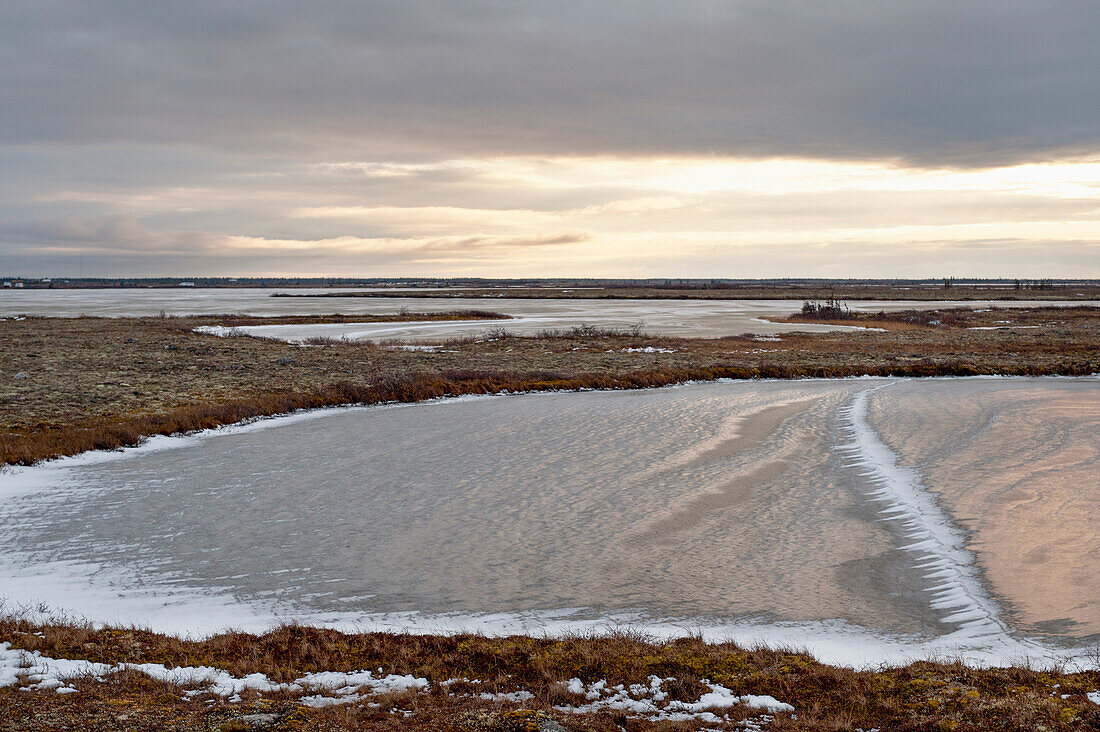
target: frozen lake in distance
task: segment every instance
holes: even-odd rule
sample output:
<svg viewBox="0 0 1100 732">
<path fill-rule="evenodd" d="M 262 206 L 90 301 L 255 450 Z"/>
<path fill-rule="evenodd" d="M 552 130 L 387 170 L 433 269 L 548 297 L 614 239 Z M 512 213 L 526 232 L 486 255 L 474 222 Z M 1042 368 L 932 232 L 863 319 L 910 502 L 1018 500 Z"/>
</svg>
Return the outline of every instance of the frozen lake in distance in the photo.
<svg viewBox="0 0 1100 732">
<path fill-rule="evenodd" d="M 647 333 L 692 337 L 718 337 L 748 332 L 768 334 L 796 331 L 822 331 L 844 329 L 836 326 L 771 323 L 766 318 L 780 318 L 797 311 L 802 303 L 791 300 L 614 300 L 474 298 L 469 299 L 328 297 L 320 298 L 271 298 L 272 292 L 321 293 L 328 289 L 287 290 L 246 288 L 181 288 L 92 290 L 7 290 L 0 293 L 0 316 L 31 315 L 74 317 L 83 314 L 103 316 L 133 316 L 166 314 L 237 314 L 268 315 L 341 313 L 346 314 L 375 314 L 473 309 L 498 311 L 514 318 L 496 323 L 474 322 L 363 324 L 352 323 L 308 326 L 264 326 L 245 329 L 251 333 L 295 341 L 314 336 L 356 339 L 436 339 L 479 334 L 499 326 L 517 334 L 531 334 L 546 329 L 562 329 L 584 324 L 625 329 L 642 322 Z M 1012 307 L 1098 303 L 1006 301 L 848 301 L 851 309 L 869 311 L 943 307 Z"/>
</svg>

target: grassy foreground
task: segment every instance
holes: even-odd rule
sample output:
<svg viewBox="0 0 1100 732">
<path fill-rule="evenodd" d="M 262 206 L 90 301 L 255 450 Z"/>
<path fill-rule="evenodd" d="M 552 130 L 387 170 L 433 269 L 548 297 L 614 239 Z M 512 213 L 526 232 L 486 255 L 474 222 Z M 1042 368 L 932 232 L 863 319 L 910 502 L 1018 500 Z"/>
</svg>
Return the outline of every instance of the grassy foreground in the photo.
<svg viewBox="0 0 1100 732">
<path fill-rule="evenodd" d="M 103 679 L 75 679 L 76 694 L 0 688 L 0 729 L 193 730 L 345 730 L 370 729 L 519 731 L 524 730 L 660 730 L 743 729 L 747 721 L 778 730 L 1100 730 L 1100 707 L 1085 696 L 1100 687 L 1100 673 L 1012 668 L 978 670 L 953 662 L 920 662 L 903 667 L 856 671 L 821 664 L 798 652 L 742 648 L 730 643 L 710 644 L 693 637 L 661 642 L 635 634 L 564 638 L 343 634 L 335 631 L 289 626 L 258 636 L 232 632 L 196 642 L 130 629 L 96 629 L 80 624 L 40 625 L 9 617 L 0 621 L 0 641 L 54 658 L 79 658 L 108 663 L 158 663 L 173 666 L 214 666 L 238 676 L 261 672 L 274 681 L 288 682 L 314 671 L 370 669 L 425 678 L 429 685 L 422 690 L 372 695 L 346 703 L 316 709 L 303 703 L 300 691 L 244 692 L 236 702 L 203 691 L 201 685 L 182 687 L 154 680 L 134 670 L 120 670 Z M 659 721 L 629 710 L 602 708 L 576 713 L 592 700 L 569 689 L 569 682 L 650 685 L 652 675 L 662 679 L 668 702 L 694 703 L 711 689 L 705 682 L 723 685 L 735 694 L 769 695 L 794 707 L 795 713 L 777 713 L 765 721 L 760 711 L 741 706 L 713 710 L 720 720 Z M 528 692 L 520 701 L 494 695 Z"/>
<path fill-rule="evenodd" d="M 1100 309 L 1076 307 L 974 311 L 930 311 L 841 317 L 840 322 L 884 329 L 876 331 L 687 340 L 584 328 L 520 338 L 488 322 L 485 337 L 442 342 L 435 351 L 410 351 L 378 344 L 320 341 L 307 347 L 247 337 L 218 338 L 193 332 L 198 325 L 260 325 L 274 320 L 234 317 L 0 320 L 0 461 L 23 464 L 91 449 L 137 444 L 144 436 L 194 430 L 305 407 L 418 400 L 453 394 L 555 389 L 648 387 L 694 379 L 835 377 L 860 375 L 1085 374 L 1100 372 Z M 545 639 L 359 634 L 286 626 L 259 637 L 234 632 L 201 641 L 187 641 L 133 629 L 97 629 L 74 621 L 40 625 L 20 617 L 0 617 L 0 642 L 55 658 L 77 658 L 106 663 L 158 663 L 170 666 L 215 666 L 238 676 L 261 672 L 276 681 L 289 681 L 313 671 L 376 669 L 428 679 L 427 690 L 369 696 L 351 703 L 314 709 L 293 692 L 244 693 L 237 703 L 203 691 L 186 698 L 183 689 L 131 670 L 120 670 L 101 680 L 75 679 L 73 695 L 0 686 L 0 730 L 237 730 L 254 729 L 631 730 L 741 729 L 764 722 L 760 711 L 741 706 L 715 710 L 721 721 L 661 721 L 606 707 L 579 714 L 553 707 L 581 707 L 590 701 L 569 689 L 569 680 L 644 685 L 658 675 L 670 700 L 693 703 L 709 690 L 704 679 L 740 694 L 771 695 L 797 711 L 773 717 L 769 730 L 1100 730 L 1100 708 L 1084 695 L 1100 688 L 1100 674 L 1014 668 L 977 670 L 955 663 L 928 663 L 860 672 L 823 665 L 800 653 L 742 648 L 690 638 L 667 643 L 623 633 L 602 638 Z M 520 691 L 533 695 L 518 701 L 496 696 Z M 276 322 L 317 322 L 311 317 Z"/>
<path fill-rule="evenodd" d="M 408 402 L 459 394 L 596 388 L 613 389 L 661 386 L 689 380 L 879 376 L 1010 375 L 1082 375 L 1100 372 L 1100 309 L 1081 306 L 977 311 L 964 310 L 893 313 L 856 324 L 885 330 L 812 334 L 799 332 L 766 338 L 745 334 L 713 339 L 672 338 L 583 327 L 531 337 L 510 336 L 504 327 L 487 324 L 485 336 L 444 342 L 432 351 L 413 351 L 372 343 L 323 341 L 305 347 L 250 337 L 221 338 L 193 332 L 200 325 L 244 325 L 271 320 L 242 317 L 0 319 L 0 464 L 28 464 L 51 457 L 136 444 L 145 436 L 202 429 L 298 409 L 357 403 Z"/>
</svg>

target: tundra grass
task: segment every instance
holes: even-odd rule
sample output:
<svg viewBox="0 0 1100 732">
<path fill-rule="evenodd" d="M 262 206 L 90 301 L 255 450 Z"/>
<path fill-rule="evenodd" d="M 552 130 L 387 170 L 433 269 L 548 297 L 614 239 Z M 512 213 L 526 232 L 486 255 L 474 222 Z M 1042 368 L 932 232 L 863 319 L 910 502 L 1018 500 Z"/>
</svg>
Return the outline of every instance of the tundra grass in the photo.
<svg viewBox="0 0 1100 732">
<path fill-rule="evenodd" d="M 794 333 L 772 340 L 746 334 L 714 339 L 685 339 L 585 328 L 520 338 L 496 326 L 481 337 L 440 342 L 436 351 L 402 351 L 381 344 L 329 343 L 306 347 L 253 338 L 215 338 L 192 330 L 217 318 L 0 319 L 0 460 L 21 464 L 91 449 L 136 444 L 144 437 L 216 426 L 256 416 L 325 405 L 412 401 L 453 394 L 591 388 L 637 388 L 716 378 L 792 378 L 870 375 L 1089 374 L 1100 372 L 1100 310 L 1076 307 L 975 311 L 925 311 L 887 316 L 904 329 L 820 334 Z M 679 730 L 730 727 L 753 712 L 734 709 L 730 725 L 646 721 L 611 709 L 577 716 L 553 708 L 584 703 L 566 689 L 567 680 L 645 683 L 650 674 L 672 679 L 667 688 L 674 698 L 690 702 L 706 690 L 704 678 L 741 694 L 767 694 L 796 707 L 796 715 L 777 715 L 769 728 L 783 730 L 1100 730 L 1100 708 L 1084 696 L 1100 687 L 1098 674 L 1012 668 L 978 670 L 950 662 L 924 662 L 898 668 L 857 671 L 826 666 L 798 652 L 749 649 L 690 638 L 667 642 L 631 635 L 561 639 L 359 634 L 287 626 L 259 636 L 233 632 L 194 642 L 128 628 L 96 628 L 80 622 L 35 623 L 20 617 L 0 617 L 0 641 L 51 657 L 222 668 L 235 674 L 262 673 L 281 681 L 312 671 L 371 669 L 421 676 L 432 682 L 429 692 L 389 695 L 317 710 L 292 695 L 245 695 L 238 704 L 206 694 L 185 700 L 181 689 L 134 672 L 118 672 L 104 680 L 76 679 L 77 694 L 0 688 L 0 730 L 77 729 L 413 729 L 520 730 L 555 722 L 573 730 Z M 481 699 L 478 694 L 521 690 L 535 695 L 522 703 Z M 478 680 L 442 686 L 437 682 L 452 678 Z"/>
<path fill-rule="evenodd" d="M 708 643 L 694 637 L 663 641 L 628 632 L 598 636 L 552 638 L 414 635 L 382 633 L 346 634 L 332 630 L 287 625 L 258 636 L 233 631 L 204 640 L 186 640 L 135 629 L 94 627 L 81 623 L 39 624 L 11 616 L 0 620 L 0 642 L 55 658 L 79 658 L 109 663 L 157 663 L 172 666 L 215 666 L 239 676 L 261 672 L 275 681 L 288 681 L 314 671 L 371 669 L 426 678 L 430 686 L 425 691 L 383 695 L 324 709 L 306 707 L 293 692 L 247 693 L 236 703 L 205 693 L 186 698 L 181 689 L 128 670 L 101 680 L 75 679 L 76 694 L 0 689 L 0 729 L 250 729 L 246 715 L 265 714 L 259 727 L 269 729 L 424 729 L 513 730 L 537 729 L 538 720 L 555 720 L 569 730 L 649 730 L 736 729 L 737 722 L 760 714 L 745 708 L 729 708 L 730 723 L 649 721 L 612 708 L 579 715 L 559 708 L 582 706 L 587 700 L 567 688 L 568 680 L 646 685 L 651 675 L 664 679 L 669 698 L 692 703 L 710 689 L 704 682 L 722 684 L 736 694 L 770 695 L 795 707 L 795 714 L 775 714 L 769 730 L 1079 730 L 1100 728 L 1100 707 L 1086 696 L 1100 686 L 1100 673 L 1012 668 L 975 669 L 952 661 L 925 661 L 901 667 L 855 670 L 824 665 L 800 651 L 741 647 L 731 643 Z M 480 697 L 520 690 L 534 695 L 520 702 Z"/>
<path fill-rule="evenodd" d="M 26 464 L 59 456 L 137 444 L 143 437 L 209 428 L 250 418 L 324 406 L 417 401 L 451 395 L 577 389 L 618 389 L 656 387 L 693 380 L 781 378 L 829 378 L 859 376 L 1084 375 L 1100 372 L 1100 308 L 1061 307 L 975 311 L 915 311 L 918 322 L 904 322 L 905 314 L 890 314 L 881 322 L 868 315 L 866 325 L 893 321 L 906 327 L 892 330 L 785 334 L 777 340 L 744 334 L 708 340 L 649 336 L 635 329 L 608 331 L 587 327 L 517 338 L 497 324 L 480 336 L 441 342 L 434 351 L 408 351 L 381 344 L 325 341 L 306 346 L 248 337 L 221 338 L 194 332 L 195 327 L 216 322 L 215 318 L 33 318 L 0 320 L 0 464 Z"/>
</svg>

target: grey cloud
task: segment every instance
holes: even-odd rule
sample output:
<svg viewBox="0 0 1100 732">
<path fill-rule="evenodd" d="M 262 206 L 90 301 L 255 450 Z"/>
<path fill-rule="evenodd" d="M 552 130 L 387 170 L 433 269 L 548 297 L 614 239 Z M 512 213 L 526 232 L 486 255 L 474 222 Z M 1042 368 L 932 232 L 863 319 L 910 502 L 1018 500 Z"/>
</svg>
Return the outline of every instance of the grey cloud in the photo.
<svg viewBox="0 0 1100 732">
<path fill-rule="evenodd" d="M 215 146 L 253 154 L 323 159 L 338 153 L 368 154 L 377 158 L 509 153 L 705 153 L 895 159 L 930 165 L 989 165 L 1095 152 L 1100 144 L 1100 43 L 1100 5 L 1091 0 L 916 1 L 706 0 L 541 3 L 513 0 L 294 3 L 288 1 L 153 3 L 131 1 L 77 2 L 7 3 L 0 12 L 0 142 L 14 145 L 53 143 Z"/>
<path fill-rule="evenodd" d="M 416 248 L 419 251 L 444 252 L 459 254 L 467 254 L 480 250 L 511 251 L 542 247 L 548 247 L 581 243 L 589 241 L 590 236 L 582 232 L 571 232 L 561 234 L 523 237 L 491 237 L 479 236 L 437 240 Z"/>
<path fill-rule="evenodd" d="M 295 220 L 286 212 L 309 206 L 440 206 L 564 211 L 651 195 L 628 180 L 578 186 L 523 184 L 449 162 L 465 156 L 586 154 L 648 157 L 669 154 L 878 159 L 919 166 L 980 167 L 1100 153 L 1100 4 L 1092 0 L 954 0 L 813 1 L 809 0 L 556 0 L 390 1 L 193 0 L 185 3 L 38 0 L 0 4 L 0 266 L 6 271 L 135 274 L 300 271 L 409 274 L 457 271 L 522 274 L 527 260 L 549 275 L 569 271 L 570 263 L 548 264 L 555 246 L 605 240 L 598 224 L 571 220 L 561 228 L 592 229 L 586 234 L 561 233 L 557 226 L 445 232 L 463 239 L 402 222 Z M 653 231 L 835 227 L 1049 220 L 1095 221 L 1097 207 L 1086 191 L 1072 198 L 999 192 L 814 192 L 685 199 L 686 209 L 716 207 L 705 216 L 680 219 L 666 211 L 631 214 L 633 222 L 653 221 Z M 651 258 L 647 251 L 592 274 L 925 274 L 939 266 L 989 275 L 1030 262 L 1057 272 L 1096 272 L 1096 247 L 1088 242 L 973 243 L 866 247 L 724 250 L 719 259 Z M 324 250 L 324 240 L 343 236 L 408 238 L 404 245 L 368 255 Z M 319 242 L 318 255 L 269 247 L 237 252 L 223 245 L 232 235 Z M 413 164 L 392 169 L 325 166 L 349 159 Z"/>
<path fill-rule="evenodd" d="M 675 270 L 679 276 L 707 277 L 715 271 L 732 272 L 727 276 L 776 277 L 882 277 L 883 273 L 905 272 L 905 276 L 917 278 L 953 276 L 1008 277 L 1030 277 L 1053 276 L 1058 272 L 1095 272 L 1096 241 L 1072 241 L 1000 240 L 994 244 L 983 239 L 982 246 L 972 247 L 965 242 L 943 241 L 915 242 L 905 246 L 885 247 L 874 241 L 829 243 L 810 249 L 796 245 L 751 247 L 738 250 L 737 268 L 731 271 L 727 254 L 695 258 L 686 266 L 677 257 L 657 258 L 646 261 L 643 271 L 658 276 Z"/>
<path fill-rule="evenodd" d="M 81 218 L 61 218 L 49 220 L 0 224 L 0 251 L 7 256 L 25 255 L 37 252 L 101 253 L 112 252 L 141 256 L 184 252 L 197 254 L 215 250 L 222 237 L 200 232 L 157 231 L 148 228 L 133 216 L 113 215 L 112 216 Z"/>
<path fill-rule="evenodd" d="M 116 215 L 96 218 L 67 218 L 0 225 L 0 253 L 7 262 L 32 261 L 53 262 L 53 266 L 67 257 L 84 254 L 93 255 L 98 259 L 122 259 L 142 263 L 141 272 L 147 272 L 162 261 L 199 258 L 218 268 L 228 261 L 243 257 L 258 262 L 291 257 L 301 260 L 303 256 L 323 260 L 358 259 L 361 266 L 368 257 L 372 264 L 383 262 L 414 262 L 446 256 L 475 259 L 539 248 L 576 244 L 590 240 L 589 234 L 578 232 L 524 236 L 415 236 L 386 235 L 360 236 L 374 243 L 368 253 L 346 253 L 349 245 L 336 237 L 347 236 L 347 232 L 324 236 L 257 237 L 243 252 L 227 244 L 227 236 L 198 231 L 150 229 L 133 216 Z M 301 242 L 306 251 L 288 255 L 282 241 Z"/>
</svg>

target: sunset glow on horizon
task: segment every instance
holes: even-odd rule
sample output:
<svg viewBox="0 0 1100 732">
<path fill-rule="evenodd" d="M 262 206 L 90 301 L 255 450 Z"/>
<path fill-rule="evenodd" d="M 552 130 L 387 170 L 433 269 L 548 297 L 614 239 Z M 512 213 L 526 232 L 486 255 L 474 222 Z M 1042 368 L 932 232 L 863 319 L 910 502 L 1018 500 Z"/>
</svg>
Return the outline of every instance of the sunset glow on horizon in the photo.
<svg viewBox="0 0 1100 732">
<path fill-rule="evenodd" d="M 5 273 L 32 275 L 218 275 L 724 277 L 1100 277 L 1100 89 L 1086 62 L 1100 54 L 1081 26 L 1100 17 L 1095 5 L 1070 3 L 1037 19 L 1026 3 L 1005 5 L 996 20 L 947 3 L 890 2 L 873 12 L 854 2 L 829 8 L 696 1 L 697 15 L 685 17 L 651 2 L 627 3 L 614 15 L 582 1 L 541 8 L 482 3 L 398 7 L 387 3 L 322 7 L 315 17 L 243 12 L 216 2 L 167 13 L 92 12 L 62 2 L 40 11 L 12 9 L 0 33 L 0 50 L 33 62 L 0 70 L 0 101 L 9 113 L 0 124 L 0 257 Z M 645 54 L 631 39 L 659 39 L 660 53 Z M 1025 80 L 1042 71 L 1048 83 L 1035 89 Z"/>
</svg>

